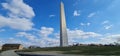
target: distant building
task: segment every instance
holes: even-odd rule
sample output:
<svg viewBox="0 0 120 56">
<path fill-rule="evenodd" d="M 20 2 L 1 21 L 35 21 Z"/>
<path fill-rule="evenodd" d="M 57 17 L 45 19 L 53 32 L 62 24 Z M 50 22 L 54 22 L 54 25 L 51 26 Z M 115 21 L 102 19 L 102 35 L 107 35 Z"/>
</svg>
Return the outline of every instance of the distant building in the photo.
<svg viewBox="0 0 120 56">
<path fill-rule="evenodd" d="M 24 48 L 23 47 L 21 44 L 5 44 L 2 46 L 2 50 L 12 50 L 16 49 L 20 50 Z"/>
</svg>

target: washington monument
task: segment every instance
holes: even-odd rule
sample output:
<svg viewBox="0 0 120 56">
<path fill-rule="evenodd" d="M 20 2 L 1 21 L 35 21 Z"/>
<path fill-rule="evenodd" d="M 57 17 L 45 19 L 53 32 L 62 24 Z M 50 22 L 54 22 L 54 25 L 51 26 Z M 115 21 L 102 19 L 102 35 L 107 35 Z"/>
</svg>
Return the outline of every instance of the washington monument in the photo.
<svg viewBox="0 0 120 56">
<path fill-rule="evenodd" d="M 65 15 L 64 6 L 63 2 L 61 2 L 60 7 L 60 46 L 63 47 L 68 46 L 68 38 L 67 34 L 66 25 Z"/>
</svg>

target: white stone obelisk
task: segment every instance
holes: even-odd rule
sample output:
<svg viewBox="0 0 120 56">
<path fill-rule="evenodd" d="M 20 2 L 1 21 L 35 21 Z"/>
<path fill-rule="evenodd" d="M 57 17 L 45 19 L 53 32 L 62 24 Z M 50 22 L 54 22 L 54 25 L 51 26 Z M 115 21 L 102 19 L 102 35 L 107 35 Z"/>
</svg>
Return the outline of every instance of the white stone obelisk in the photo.
<svg viewBox="0 0 120 56">
<path fill-rule="evenodd" d="M 64 6 L 63 2 L 61 2 L 60 7 L 60 45 L 61 47 L 65 47 L 68 46 L 68 38 L 67 33 L 66 24 L 65 15 Z"/>
</svg>

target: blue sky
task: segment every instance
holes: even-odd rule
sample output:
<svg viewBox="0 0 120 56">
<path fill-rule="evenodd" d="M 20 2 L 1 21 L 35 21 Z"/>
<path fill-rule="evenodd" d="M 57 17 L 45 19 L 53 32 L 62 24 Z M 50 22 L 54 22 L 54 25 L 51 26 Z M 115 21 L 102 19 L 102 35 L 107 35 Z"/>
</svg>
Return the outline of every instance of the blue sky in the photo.
<svg viewBox="0 0 120 56">
<path fill-rule="evenodd" d="M 118 0 L 63 0 L 59 1 L 61 0 L 10 0 L 12 1 L 6 0 L 0 0 L 0 45 L 7 43 L 20 43 L 24 45 L 25 46 L 35 45 L 43 47 L 50 46 L 59 46 L 59 42 L 60 18 L 60 2 L 62 1 L 64 3 L 65 9 L 66 19 L 68 36 L 69 40 L 69 44 L 78 43 L 90 44 L 91 43 L 100 44 L 98 43 L 106 44 L 116 42 L 120 39 L 120 33 L 119 29 L 120 25 L 119 21 L 120 15 L 120 1 Z"/>
</svg>

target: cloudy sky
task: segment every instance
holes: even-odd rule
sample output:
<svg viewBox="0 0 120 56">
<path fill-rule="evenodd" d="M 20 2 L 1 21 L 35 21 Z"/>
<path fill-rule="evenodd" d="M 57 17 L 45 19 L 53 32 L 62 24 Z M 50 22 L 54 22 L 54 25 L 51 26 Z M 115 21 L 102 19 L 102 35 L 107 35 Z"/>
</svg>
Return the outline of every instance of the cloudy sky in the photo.
<svg viewBox="0 0 120 56">
<path fill-rule="evenodd" d="M 52 46 L 59 46 L 59 41 L 60 23 L 60 2 L 62 1 L 58 0 L 0 0 L 0 45 L 7 43 L 20 43 L 24 45 L 25 46 L 35 45 L 43 47 Z M 120 22 L 120 0 L 63 0 L 64 5 L 65 7 L 66 19 L 68 36 L 69 40 L 69 44 L 78 43 L 88 44 L 91 43 L 99 43 L 106 44 L 110 43 L 117 42 L 120 40 L 120 30 L 119 32 L 120 25 L 119 20 Z"/>
</svg>

